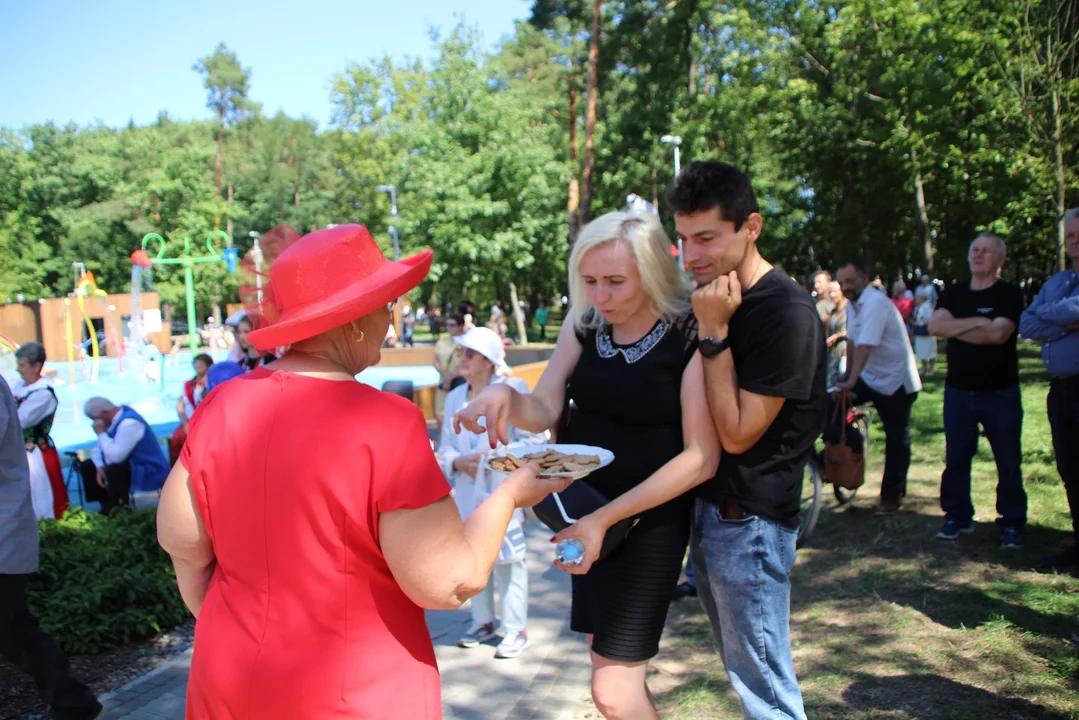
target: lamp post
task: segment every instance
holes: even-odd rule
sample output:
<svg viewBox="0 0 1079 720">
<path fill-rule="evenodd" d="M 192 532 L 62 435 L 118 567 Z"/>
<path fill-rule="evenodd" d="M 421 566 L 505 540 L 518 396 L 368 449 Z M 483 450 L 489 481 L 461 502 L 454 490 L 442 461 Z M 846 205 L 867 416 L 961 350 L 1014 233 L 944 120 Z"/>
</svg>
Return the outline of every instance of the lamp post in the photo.
<svg viewBox="0 0 1079 720">
<path fill-rule="evenodd" d="M 659 141 L 663 144 L 673 145 L 674 151 L 674 176 L 676 180 L 680 172 L 680 146 L 682 139 L 680 136 L 672 135 L 663 135 Z M 682 253 L 683 247 L 682 239 L 680 237 L 677 244 L 679 257 L 679 263 L 684 265 L 684 258 Z"/>
<path fill-rule="evenodd" d="M 398 234 L 396 225 L 397 217 L 396 188 L 394 184 L 382 184 L 375 187 L 376 191 L 389 193 L 391 201 L 391 223 L 389 231 L 393 241 L 394 255 L 394 262 L 398 261 L 400 252 L 399 247 Z M 393 312 L 393 325 L 398 339 L 401 339 L 401 334 L 400 311 L 399 304 L 395 304 Z"/>
<path fill-rule="evenodd" d="M 391 216 L 392 220 L 389 232 L 393 240 L 394 250 L 394 261 L 399 261 L 399 250 L 398 235 L 396 225 L 397 215 L 396 190 L 395 185 L 390 184 L 388 185 L 384 184 L 376 186 L 376 191 L 389 193 L 391 200 Z"/>
</svg>

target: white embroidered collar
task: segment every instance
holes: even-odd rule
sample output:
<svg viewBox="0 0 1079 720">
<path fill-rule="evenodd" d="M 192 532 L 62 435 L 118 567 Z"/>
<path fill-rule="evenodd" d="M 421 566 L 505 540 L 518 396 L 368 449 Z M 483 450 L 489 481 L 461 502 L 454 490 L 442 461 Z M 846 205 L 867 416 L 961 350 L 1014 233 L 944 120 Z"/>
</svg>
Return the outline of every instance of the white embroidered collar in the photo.
<svg viewBox="0 0 1079 720">
<path fill-rule="evenodd" d="M 601 358 L 610 359 L 621 353 L 627 364 L 632 364 L 640 360 L 658 344 L 666 334 L 671 326 L 667 322 L 659 321 L 651 331 L 631 346 L 623 347 L 616 346 L 611 339 L 609 326 L 605 325 L 598 329 L 596 333 L 596 346 L 597 352 Z"/>
</svg>

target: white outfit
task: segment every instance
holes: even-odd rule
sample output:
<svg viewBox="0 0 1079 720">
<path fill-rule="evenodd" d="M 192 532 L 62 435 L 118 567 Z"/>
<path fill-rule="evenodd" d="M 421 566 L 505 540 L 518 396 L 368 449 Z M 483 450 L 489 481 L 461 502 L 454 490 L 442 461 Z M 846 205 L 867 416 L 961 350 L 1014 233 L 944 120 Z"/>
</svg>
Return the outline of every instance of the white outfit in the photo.
<svg viewBox="0 0 1079 720">
<path fill-rule="evenodd" d="M 98 444 L 92 452 L 92 459 L 95 466 L 102 469 L 108 464 L 120 463 L 127 459 L 145 433 L 145 425 L 131 418 L 121 420 L 121 416 L 118 412 L 109 428 L 116 426 L 116 432 L 111 438 L 105 433 L 101 433 L 98 437 Z"/>
<path fill-rule="evenodd" d="M 913 350 L 903 320 L 891 299 L 885 293 L 873 292 L 867 287 L 856 302 L 848 303 L 848 335 L 857 347 L 864 346 L 873 348 L 860 377 L 873 391 L 890 396 L 894 394 L 902 387 L 907 394 L 920 391 L 922 386 Z"/>
<path fill-rule="evenodd" d="M 502 598 L 502 624 L 505 632 L 522 632 L 527 622 L 528 581 L 523 528 L 524 512 L 517 508 L 513 514 L 491 577 L 484 591 L 471 600 L 473 622 L 484 624 L 494 622 L 494 597 L 496 586 Z M 475 477 L 453 469 L 454 459 L 476 453 L 491 453 L 487 433 L 477 434 L 464 430 L 459 434 L 453 430 L 453 416 L 467 406 L 469 385 L 462 384 L 448 393 L 445 402 L 445 412 L 438 454 L 444 473 L 454 488 L 454 500 L 462 519 L 466 519 L 497 487 L 504 478 L 502 474 L 489 472 L 480 464 Z M 510 443 L 508 448 L 540 444 L 548 441 L 549 433 L 530 434 L 511 425 L 508 429 Z M 504 383 L 521 393 L 529 393 L 528 385 L 519 378 L 495 376 L 491 383 Z"/>
<path fill-rule="evenodd" d="M 927 336 L 914 335 L 914 348 L 917 359 L 921 361 L 926 361 L 937 358 L 937 338 L 931 335 Z M 929 320 L 934 311 L 934 307 L 931 301 L 926 301 L 916 308 L 914 315 L 914 323 L 916 326 L 921 325 L 928 325 Z"/>
<path fill-rule="evenodd" d="M 51 381 L 41 378 L 28 386 L 21 378 L 10 388 L 16 400 L 28 397 L 18 408 L 18 416 L 21 427 L 26 428 L 35 426 L 57 410 L 58 402 L 54 395 L 44 389 L 51 386 Z M 40 447 L 32 446 L 26 450 L 30 473 L 31 500 L 34 512 L 38 519 L 55 519 L 54 495 Z"/>
</svg>

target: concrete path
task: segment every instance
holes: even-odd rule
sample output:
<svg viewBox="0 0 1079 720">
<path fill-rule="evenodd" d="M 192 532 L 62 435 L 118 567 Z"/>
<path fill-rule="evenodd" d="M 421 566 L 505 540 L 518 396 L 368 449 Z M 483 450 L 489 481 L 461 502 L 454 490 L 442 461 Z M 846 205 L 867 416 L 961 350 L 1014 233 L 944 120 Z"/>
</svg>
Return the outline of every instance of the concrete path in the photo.
<svg viewBox="0 0 1079 720">
<path fill-rule="evenodd" d="M 494 643 L 467 651 L 456 647 L 456 640 L 467 629 L 470 619 L 468 605 L 457 611 L 430 611 L 426 615 L 442 677 L 443 713 L 448 720 L 498 720 L 502 718 L 548 720 L 570 720 L 580 700 L 588 695 L 589 661 L 585 640 L 569 630 L 569 576 L 550 564 L 553 552 L 548 540 L 551 533 L 536 521 L 525 525 L 529 548 L 530 600 L 528 628 L 531 646 L 519 659 L 505 660 L 494 659 Z M 101 717 L 114 720 L 183 720 L 188 670 L 191 659 L 190 650 L 102 699 L 107 711 Z"/>
</svg>

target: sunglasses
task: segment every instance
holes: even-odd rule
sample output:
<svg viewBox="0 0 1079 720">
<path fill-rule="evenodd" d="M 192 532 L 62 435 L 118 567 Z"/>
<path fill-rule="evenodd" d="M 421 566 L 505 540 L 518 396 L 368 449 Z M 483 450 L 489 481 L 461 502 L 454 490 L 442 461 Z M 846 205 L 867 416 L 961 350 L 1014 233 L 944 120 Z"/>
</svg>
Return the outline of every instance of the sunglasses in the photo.
<svg viewBox="0 0 1079 720">
<path fill-rule="evenodd" d="M 446 327 L 449 328 L 453 328 L 458 326 L 458 323 L 454 321 L 451 321 L 446 323 Z"/>
<path fill-rule="evenodd" d="M 388 312 L 393 312 L 397 304 L 397 299 L 395 299 L 387 303 L 386 307 Z"/>
</svg>

